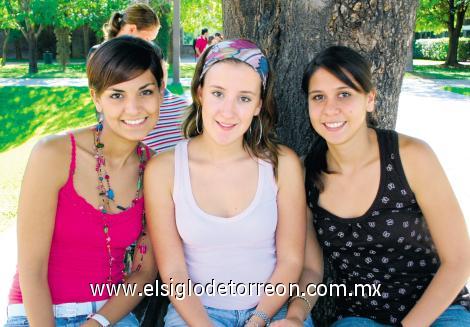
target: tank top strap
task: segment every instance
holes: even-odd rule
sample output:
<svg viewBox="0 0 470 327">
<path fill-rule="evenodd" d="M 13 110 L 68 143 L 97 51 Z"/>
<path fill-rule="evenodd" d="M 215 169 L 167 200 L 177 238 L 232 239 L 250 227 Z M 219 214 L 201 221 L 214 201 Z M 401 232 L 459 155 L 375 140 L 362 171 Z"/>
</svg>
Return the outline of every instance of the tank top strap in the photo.
<svg viewBox="0 0 470 327">
<path fill-rule="evenodd" d="M 76 166 L 76 142 L 73 133 L 69 133 L 70 137 L 71 145 L 71 159 L 69 171 L 69 178 L 71 178 L 74 174 Z"/>
<path fill-rule="evenodd" d="M 188 184 L 188 181 L 185 180 L 187 174 L 189 177 L 189 171 L 188 162 L 188 150 L 187 152 L 188 140 L 179 142 L 175 147 L 174 156 L 174 186 L 173 190 L 175 198 L 182 191 L 184 195 L 184 191 Z"/>
<path fill-rule="evenodd" d="M 415 201 L 413 193 L 406 178 L 402 164 L 399 151 L 399 139 L 397 131 L 392 130 L 376 129 L 379 144 L 381 160 L 381 173 L 382 175 L 380 188 L 393 188 L 395 193 L 400 192 L 404 197 L 413 202 Z"/>
</svg>

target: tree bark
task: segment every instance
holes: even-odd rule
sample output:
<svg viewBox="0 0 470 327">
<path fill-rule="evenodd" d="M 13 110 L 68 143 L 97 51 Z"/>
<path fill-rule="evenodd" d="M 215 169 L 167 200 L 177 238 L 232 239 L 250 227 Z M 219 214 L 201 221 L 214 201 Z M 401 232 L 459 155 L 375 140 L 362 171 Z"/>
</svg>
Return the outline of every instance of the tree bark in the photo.
<svg viewBox="0 0 470 327">
<path fill-rule="evenodd" d="M 89 49 L 90 49 L 90 39 L 89 34 L 90 30 L 88 24 L 84 24 L 82 28 L 83 32 L 83 43 L 84 47 L 83 52 L 84 57 L 87 58 Z"/>
<path fill-rule="evenodd" d="M 10 34 L 10 30 L 9 29 L 5 29 L 4 32 L 4 38 L 2 48 L 2 53 L 1 66 L 3 66 L 6 64 L 7 58 L 7 51 L 8 39 Z"/>
<path fill-rule="evenodd" d="M 465 16 L 466 11 L 468 7 L 468 3 L 464 2 L 461 3 L 457 6 L 455 6 L 455 0 L 449 0 L 449 18 L 448 22 L 449 44 L 449 48 L 445 64 L 447 66 L 458 66 L 458 47 L 459 39 Z"/>
<path fill-rule="evenodd" d="M 23 59 L 22 55 L 21 44 L 21 40 L 18 38 L 16 38 L 14 42 L 15 50 L 15 58 L 16 60 L 20 60 Z"/>
<path fill-rule="evenodd" d="M 385 128 L 394 128 L 396 121 L 399 96 L 409 44 L 414 30 L 416 10 L 418 5 L 418 0 L 373 0 L 369 1 L 337 0 L 298 0 L 294 1 L 276 0 L 235 0 L 222 2 L 224 15 L 224 33 L 228 38 L 243 37 L 255 40 L 266 51 L 272 70 L 277 76 L 275 87 L 276 100 L 278 109 L 278 135 L 281 141 L 303 155 L 308 151 L 313 137 L 308 116 L 306 98 L 301 92 L 301 79 L 305 66 L 318 52 L 326 47 L 339 44 L 354 48 L 367 57 L 372 65 L 373 76 L 378 90 L 378 96 L 376 104 L 379 126 Z"/>
<path fill-rule="evenodd" d="M 29 71 L 28 69 L 29 74 L 35 74 L 38 72 L 37 53 L 37 39 L 34 30 L 28 30 L 25 35 L 28 43 L 28 47 L 29 67 Z"/>
<path fill-rule="evenodd" d="M 172 59 L 173 69 L 173 84 L 180 84 L 180 0 L 173 0 L 173 15 L 172 38 L 172 43 L 173 49 L 172 53 L 173 61 Z"/>
</svg>

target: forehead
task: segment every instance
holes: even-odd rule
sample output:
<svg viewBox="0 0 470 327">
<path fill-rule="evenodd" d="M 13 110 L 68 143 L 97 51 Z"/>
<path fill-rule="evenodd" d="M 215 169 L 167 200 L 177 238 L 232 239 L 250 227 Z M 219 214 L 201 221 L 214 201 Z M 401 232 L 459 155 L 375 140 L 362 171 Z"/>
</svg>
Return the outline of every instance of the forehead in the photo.
<svg viewBox="0 0 470 327">
<path fill-rule="evenodd" d="M 210 67 L 205 75 L 205 85 L 217 84 L 229 86 L 236 88 L 247 88 L 256 89 L 260 89 L 262 81 L 258 73 L 249 65 L 243 62 L 231 61 L 223 61 L 216 63 Z"/>
<path fill-rule="evenodd" d="M 331 87 L 341 87 L 343 86 L 350 87 L 332 73 L 326 69 L 319 67 L 311 76 L 309 82 L 309 89 L 315 88 L 315 89 Z"/>
<path fill-rule="evenodd" d="M 152 72 L 148 69 L 147 70 L 129 80 L 114 84 L 107 87 L 106 90 L 114 89 L 129 90 L 136 88 L 138 88 L 144 85 L 149 83 L 153 83 L 156 84 L 156 80 Z"/>
</svg>

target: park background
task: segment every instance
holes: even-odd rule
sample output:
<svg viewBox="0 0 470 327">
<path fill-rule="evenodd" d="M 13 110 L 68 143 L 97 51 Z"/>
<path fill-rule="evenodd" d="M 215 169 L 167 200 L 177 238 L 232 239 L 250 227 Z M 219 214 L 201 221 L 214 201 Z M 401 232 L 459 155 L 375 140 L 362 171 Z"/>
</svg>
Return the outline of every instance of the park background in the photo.
<svg viewBox="0 0 470 327">
<path fill-rule="evenodd" d="M 304 103 L 300 93 L 301 66 L 324 46 L 338 43 L 352 46 L 370 57 L 379 91 L 383 95 L 378 104 L 380 126 L 421 138 L 432 146 L 444 166 L 470 227 L 470 128 L 470 19 L 469 0 L 442 0 L 300 1 L 294 6 L 290 0 L 263 1 L 177 0 L 145 0 L 158 14 L 162 26 L 155 42 L 161 47 L 169 63 L 170 91 L 190 97 L 189 86 L 195 66 L 192 44 L 202 28 L 208 27 L 210 36 L 219 31 L 227 37 L 243 36 L 254 39 L 265 49 L 277 75 L 283 77 L 276 87 L 280 118 L 278 131 L 281 140 L 303 155 L 312 141 Z M 103 41 L 102 26 L 114 11 L 121 10 L 134 1 L 124 0 L 69 1 L 61 0 L 0 0 L 0 43 L 2 47 L 0 74 L 0 245 L 4 251 L 0 273 L 0 307 L 5 307 L 16 260 L 16 238 L 15 229 L 17 202 L 23 173 L 31 149 L 41 136 L 92 124 L 95 120 L 93 105 L 88 93 L 85 70 L 85 57 L 90 47 Z M 328 10 L 333 13 L 329 21 L 296 15 L 301 3 L 306 14 Z M 379 37 L 388 43 L 369 48 Z M 0 313 L 0 325 L 5 317 Z M 328 35 L 323 37 L 319 28 Z"/>
</svg>

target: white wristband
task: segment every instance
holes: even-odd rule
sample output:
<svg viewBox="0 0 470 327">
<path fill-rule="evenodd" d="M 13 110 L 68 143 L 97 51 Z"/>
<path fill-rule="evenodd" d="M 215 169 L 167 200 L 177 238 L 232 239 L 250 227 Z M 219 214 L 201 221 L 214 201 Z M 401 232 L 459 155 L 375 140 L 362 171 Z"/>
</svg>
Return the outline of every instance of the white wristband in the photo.
<svg viewBox="0 0 470 327">
<path fill-rule="evenodd" d="M 106 327 L 111 326 L 110 322 L 108 321 L 106 317 L 97 313 L 90 315 L 89 319 L 92 319 L 98 322 L 102 327 Z"/>
</svg>

